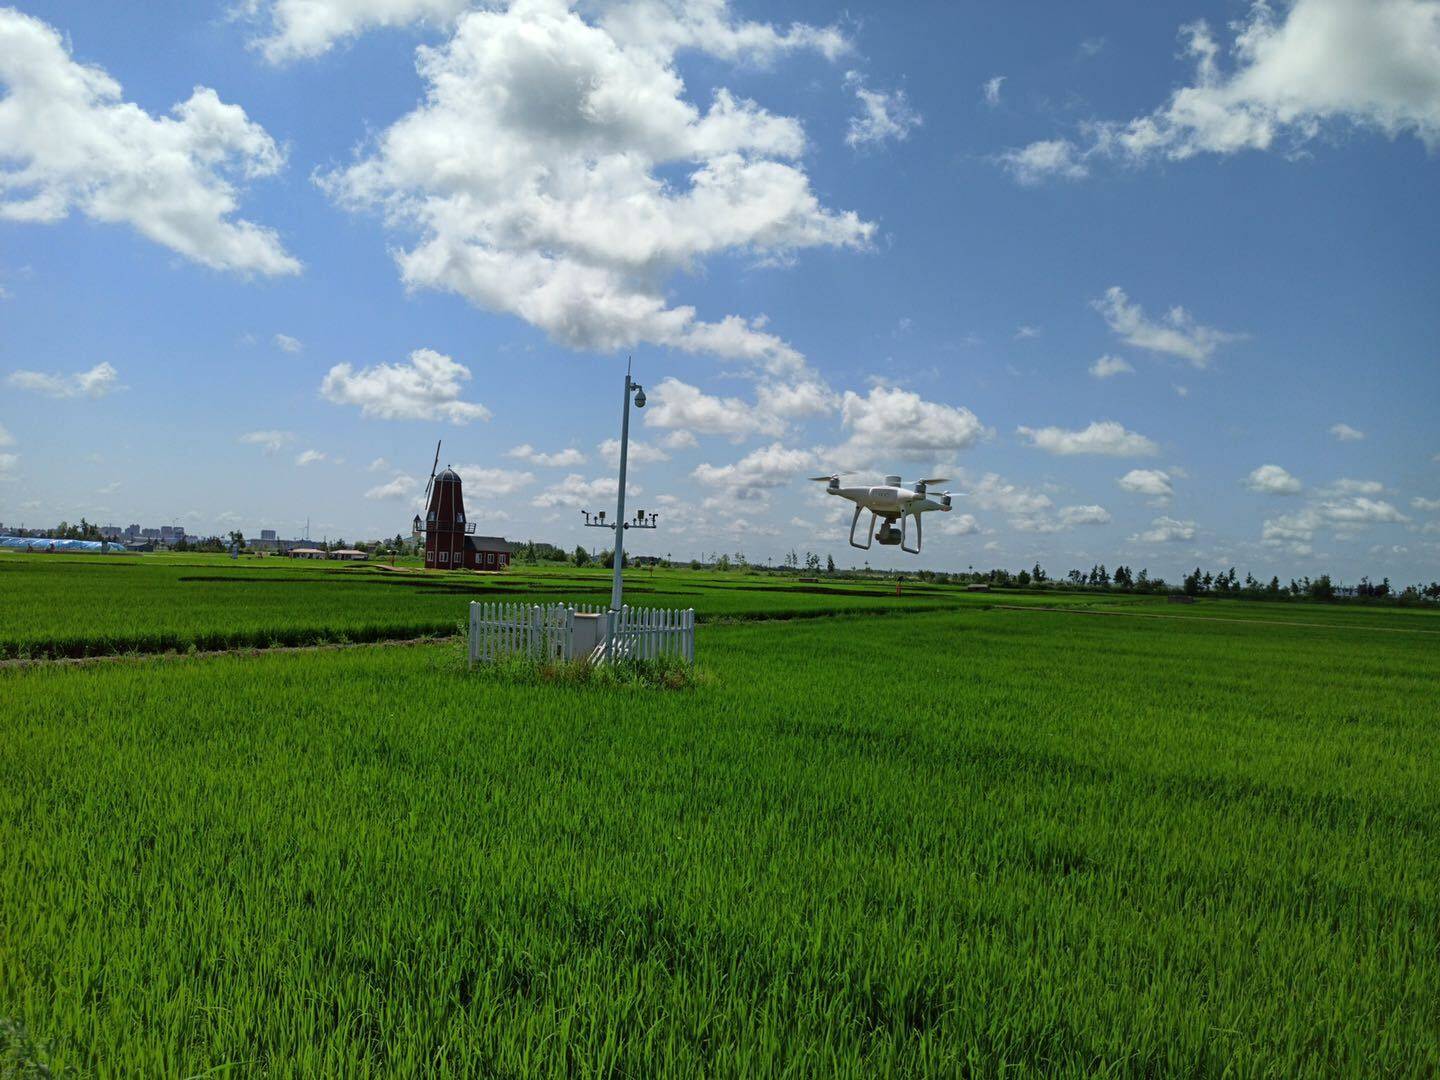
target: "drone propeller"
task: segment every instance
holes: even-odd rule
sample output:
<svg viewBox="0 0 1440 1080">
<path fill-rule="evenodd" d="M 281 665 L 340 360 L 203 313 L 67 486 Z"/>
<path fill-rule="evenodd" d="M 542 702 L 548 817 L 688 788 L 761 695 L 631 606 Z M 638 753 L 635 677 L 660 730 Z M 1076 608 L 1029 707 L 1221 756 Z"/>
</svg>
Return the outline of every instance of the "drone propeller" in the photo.
<svg viewBox="0 0 1440 1080">
<path fill-rule="evenodd" d="M 917 481 L 918 484 L 929 486 L 930 485 L 944 484 L 949 482 L 949 478 L 925 478 Z"/>
<path fill-rule="evenodd" d="M 829 482 L 835 479 L 837 479 L 839 474 L 831 474 L 833 475 L 817 476 L 813 476 L 806 479 L 817 482 Z"/>
</svg>

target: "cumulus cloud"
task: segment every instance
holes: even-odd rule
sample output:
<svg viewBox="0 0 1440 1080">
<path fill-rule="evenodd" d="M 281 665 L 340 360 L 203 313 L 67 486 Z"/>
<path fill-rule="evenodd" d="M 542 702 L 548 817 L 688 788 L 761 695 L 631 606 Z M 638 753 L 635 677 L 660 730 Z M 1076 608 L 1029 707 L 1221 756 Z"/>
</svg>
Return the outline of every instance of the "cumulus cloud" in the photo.
<svg viewBox="0 0 1440 1080">
<path fill-rule="evenodd" d="M 1065 456 L 1088 454 L 1112 456 L 1151 456 L 1158 452 L 1158 445 L 1149 438 L 1126 429 L 1118 422 L 1108 420 L 1093 422 L 1084 429 L 1072 431 L 1053 426 L 1038 429 L 1022 426 L 1017 429 L 1017 434 L 1029 440 L 1031 446 L 1055 454 Z"/>
<path fill-rule="evenodd" d="M 783 29 L 764 23 L 733 20 L 725 0 L 635 0 L 629 3 L 610 3 L 601 14 L 602 21 L 614 34 L 638 45 L 669 53 L 686 48 L 699 49 L 726 60 L 768 64 L 781 54 L 798 49 L 813 49 L 832 60 L 850 50 L 850 43 L 838 28 L 795 23 Z M 416 23 L 447 27 L 466 10 L 477 5 L 476 0 L 243 0 L 239 11 L 261 26 L 263 35 L 252 42 L 273 64 L 322 55 L 336 44 L 373 29 L 394 28 Z"/>
<path fill-rule="evenodd" d="M 488 497 L 503 497 L 516 494 L 532 486 L 535 482 L 535 476 L 527 471 L 510 470 L 479 464 L 463 464 L 451 466 L 461 477 L 466 496 L 478 504 Z"/>
<path fill-rule="evenodd" d="M 604 477 L 587 480 L 581 475 L 572 473 L 544 490 L 535 499 L 536 506 L 545 507 L 567 506 L 577 508 L 584 508 L 594 504 L 613 504 L 618 494 L 618 479 L 613 477 Z M 641 493 L 641 489 L 627 482 L 627 496 L 636 496 Z"/>
<path fill-rule="evenodd" d="M 473 420 L 488 420 L 492 413 L 483 405 L 460 400 L 464 383 L 471 379 L 471 370 L 449 357 L 429 349 L 419 349 L 411 352 L 408 363 L 389 364 L 383 363 L 357 371 L 348 362 L 332 366 L 321 384 L 321 394 L 332 403 L 360 406 L 362 416 L 369 418 L 411 420 L 447 420 L 460 426 Z"/>
<path fill-rule="evenodd" d="M 634 465 L 655 463 L 669 461 L 669 455 L 662 447 L 631 438 L 628 445 L 628 463 Z M 620 454 L 620 439 L 609 438 L 601 442 L 597 448 L 602 459 L 612 465 L 618 467 Z"/>
<path fill-rule="evenodd" d="M 292 354 L 299 354 L 303 349 L 303 343 L 298 339 L 282 333 L 276 333 L 273 337 L 273 344 L 282 351 Z"/>
<path fill-rule="evenodd" d="M 1168 498 L 1174 494 L 1170 475 L 1163 470 L 1141 469 L 1133 469 L 1116 481 L 1122 489 L 1129 492 L 1160 498 Z"/>
<path fill-rule="evenodd" d="M 423 494 L 424 484 L 413 477 L 405 474 L 398 474 L 387 483 L 370 488 L 364 494 L 364 498 L 372 500 L 398 500 L 418 502 Z"/>
<path fill-rule="evenodd" d="M 453 291 L 484 308 L 515 314 L 567 346 L 608 353 L 643 342 L 746 362 L 773 370 L 796 370 L 804 359 L 757 318 L 701 319 L 692 305 L 669 306 L 668 279 L 724 252 L 782 261 L 799 250 L 816 247 L 864 248 L 875 228 L 855 215 L 822 207 L 799 160 L 807 145 L 801 125 L 721 88 L 703 110 L 688 100 L 674 61 L 676 49 L 696 49 L 724 59 L 752 55 L 751 49 L 830 48 L 828 36 L 794 27 L 785 33 L 733 20 L 723 2 L 650 2 L 606 9 L 591 23 L 560 0 L 517 0 L 503 10 L 472 10 L 459 17 L 449 42 L 417 53 L 427 95 L 420 106 L 382 132 L 353 165 L 321 177 L 322 186 L 344 207 L 380 210 L 394 229 L 413 238 L 396 256 L 407 286 Z"/>
<path fill-rule="evenodd" d="M 1409 522 L 1409 518 L 1387 501 L 1354 495 L 1318 499 L 1299 511 L 1265 520 L 1262 526 L 1262 541 L 1273 546 L 1310 542 L 1319 529 L 1328 528 L 1342 534 L 1352 534 L 1378 524 L 1401 524 Z"/>
<path fill-rule="evenodd" d="M 938 515 L 939 520 L 934 520 L 937 515 L 930 515 L 930 524 L 926 529 L 933 529 L 943 534 L 954 536 L 965 536 L 977 534 L 982 531 L 979 523 L 973 514 L 960 514 Z"/>
<path fill-rule="evenodd" d="M 800 478 L 815 467 L 815 456 L 810 451 L 786 447 L 778 442 L 752 452 L 732 465 L 714 466 L 707 463 L 699 465 L 692 474 L 696 480 L 706 485 L 734 490 L 759 489 L 779 487 Z"/>
<path fill-rule="evenodd" d="M 1340 496 L 1361 495 L 1372 496 L 1384 493 L 1385 487 L 1381 482 L 1372 480 L 1360 480 L 1352 478 L 1339 478 L 1320 493 L 1326 496 Z"/>
<path fill-rule="evenodd" d="M 1108 524 L 1112 519 L 1110 513 L 1103 507 L 1096 505 L 1076 505 L 1061 508 L 1059 515 L 1060 521 L 1067 526 Z"/>
<path fill-rule="evenodd" d="M 20 455 L 9 452 L 0 452 L 0 480 L 10 480 L 19 467 Z"/>
<path fill-rule="evenodd" d="M 1138 165 L 1157 160 L 1182 161 L 1201 154 L 1229 155 L 1248 150 L 1295 152 L 1317 139 L 1349 130 L 1373 130 L 1393 138 L 1409 133 L 1433 151 L 1440 146 L 1440 20 L 1434 0 L 1293 0 L 1278 16 L 1271 4 L 1256 0 L 1246 18 L 1234 24 L 1228 71 L 1223 64 L 1223 47 L 1203 20 L 1184 25 L 1180 32 L 1185 51 L 1195 64 L 1195 77 L 1150 114 L 1123 123 L 1103 122 L 1087 125 L 1084 149 L 1067 139 L 1041 143 L 1008 153 L 1016 156 L 1046 148 L 1028 175 L 1029 183 L 1050 176 L 1075 179 L 1085 172 L 1044 163 L 1107 157 Z"/>
<path fill-rule="evenodd" d="M 649 404 L 644 411 L 646 426 L 697 435 L 721 435 L 735 439 L 772 430 L 775 423 L 771 417 L 763 415 L 752 405 L 738 398 L 713 396 L 705 393 L 695 386 L 667 377 L 649 393 Z"/>
<path fill-rule="evenodd" d="M 0 12 L 0 165 L 0 220 L 53 224 L 75 210 L 98 222 L 128 224 L 147 238 L 205 266 L 223 270 L 274 275 L 298 273 L 301 265 L 285 251 L 275 231 L 235 217 L 238 182 L 273 175 L 283 167 L 284 155 L 273 139 L 238 106 L 223 103 L 212 88 L 199 87 L 168 116 L 156 117 L 123 98 L 121 86 L 101 68 L 76 63 L 60 33 L 47 23 L 7 7 Z"/>
<path fill-rule="evenodd" d="M 997 107 L 1000 103 L 1003 82 L 1007 79 L 1005 75 L 995 75 L 982 84 L 982 91 L 983 99 L 989 107 Z"/>
<path fill-rule="evenodd" d="M 86 371 L 66 375 L 25 370 L 17 370 L 8 377 L 7 383 L 15 388 L 57 398 L 89 397 L 94 398 L 102 397 L 120 388 L 118 384 L 118 371 L 107 362 L 102 362 Z"/>
<path fill-rule="evenodd" d="M 1022 185 L 1033 186 L 1053 177 L 1076 180 L 1089 176 L 1089 169 L 1079 156 L 1073 143 L 1064 139 L 1038 141 L 1021 148 L 1007 150 L 996 156 L 996 160 Z"/>
<path fill-rule="evenodd" d="M 846 83 L 854 88 L 861 111 L 849 119 L 845 143 L 854 149 L 891 140 L 904 141 L 915 127 L 922 126 L 922 117 L 912 109 L 903 90 L 879 91 L 867 88 L 858 72 L 851 71 L 846 74 Z"/>
<path fill-rule="evenodd" d="M 1179 542 L 1192 540 L 1196 534 L 1197 528 L 1195 521 L 1184 521 L 1164 516 L 1152 519 L 1151 528 L 1130 537 L 1131 542 L 1148 543 L 1153 544 Z"/>
<path fill-rule="evenodd" d="M 917 460 L 967 448 L 994 434 L 968 408 L 923 400 L 917 393 L 894 387 L 873 386 L 866 397 L 847 390 L 841 400 L 841 423 L 848 434 L 847 442 L 833 451 L 835 460 L 864 465 L 894 456 Z"/>
<path fill-rule="evenodd" d="M 15 445 L 15 439 L 2 423 L 0 425 L 0 447 Z"/>
<path fill-rule="evenodd" d="M 506 452 L 506 456 L 520 460 L 539 467 L 572 467 L 585 464 L 587 459 L 582 452 L 574 448 L 567 448 L 554 452 L 540 452 L 528 443 L 514 447 Z"/>
<path fill-rule="evenodd" d="M 272 429 L 252 431 L 241 435 L 238 441 L 245 444 L 256 445 L 260 446 L 266 454 L 275 454 L 287 444 L 294 441 L 296 437 L 293 432 Z"/>
<path fill-rule="evenodd" d="M 1139 304 L 1130 302 L 1124 290 L 1118 286 L 1113 286 L 1090 305 L 1101 314 L 1112 331 L 1128 344 L 1150 351 L 1176 356 L 1188 361 L 1197 368 L 1206 368 L 1219 345 L 1238 340 L 1243 336 L 1198 324 L 1184 307 L 1174 306 L 1158 321 L 1149 319 Z"/>
<path fill-rule="evenodd" d="M 1284 495 L 1294 495 L 1300 493 L 1303 487 L 1301 482 L 1281 466 L 1270 464 L 1259 466 L 1249 474 L 1247 485 L 1250 490 L 1258 493 Z"/>
<path fill-rule="evenodd" d="M 301 467 L 327 460 L 327 453 L 313 449 L 308 449 L 298 454 L 295 460 L 296 465 Z"/>
<path fill-rule="evenodd" d="M 1111 378 L 1117 375 L 1134 373 L 1134 367 L 1122 358 L 1111 355 L 1104 355 L 1097 359 L 1088 369 L 1090 376 L 1099 379 Z"/>
<path fill-rule="evenodd" d="M 1440 499 L 1434 499 L 1416 496 L 1412 498 L 1410 504 L 1413 509 L 1424 512 L 1429 512 L 1440 511 Z"/>
<path fill-rule="evenodd" d="M 1343 422 L 1332 425 L 1328 432 L 1339 441 L 1362 441 L 1366 436 L 1364 432 Z"/>
</svg>

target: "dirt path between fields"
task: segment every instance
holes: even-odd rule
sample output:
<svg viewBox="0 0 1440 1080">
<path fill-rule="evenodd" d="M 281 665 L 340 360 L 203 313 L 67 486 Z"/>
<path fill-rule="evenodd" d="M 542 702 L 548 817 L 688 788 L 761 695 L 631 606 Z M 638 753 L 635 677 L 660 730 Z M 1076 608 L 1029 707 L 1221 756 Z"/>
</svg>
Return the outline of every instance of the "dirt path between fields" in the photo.
<svg viewBox="0 0 1440 1080">
<path fill-rule="evenodd" d="M 1333 630 L 1360 630 L 1409 634 L 1440 635 L 1440 630 L 1412 628 L 1368 626 L 1360 624 L 1338 624 L 1305 622 L 1270 619 L 1251 619 L 1196 615 L 1192 616 L 1155 613 L 1028 605 L 992 605 L 991 610 L 1056 613 L 1169 620 L 1183 622 L 1201 622 L 1310 628 Z"/>
</svg>

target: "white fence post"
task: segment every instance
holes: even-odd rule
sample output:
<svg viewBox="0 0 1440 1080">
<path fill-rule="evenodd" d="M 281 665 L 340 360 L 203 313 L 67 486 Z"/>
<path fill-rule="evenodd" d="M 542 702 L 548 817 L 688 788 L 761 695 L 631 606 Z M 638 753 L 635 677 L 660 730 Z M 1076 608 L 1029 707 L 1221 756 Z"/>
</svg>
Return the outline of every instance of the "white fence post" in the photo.
<svg viewBox="0 0 1440 1080">
<path fill-rule="evenodd" d="M 471 667 L 517 653 L 542 662 L 577 660 L 574 644 L 575 615 L 594 614 L 603 616 L 602 638 L 590 658 L 593 662 L 614 662 L 621 659 L 651 660 L 665 656 L 677 656 L 687 663 L 694 663 L 695 609 L 635 609 L 625 606 L 614 612 L 596 605 L 536 604 L 472 601 L 469 606 L 468 662 Z"/>
</svg>

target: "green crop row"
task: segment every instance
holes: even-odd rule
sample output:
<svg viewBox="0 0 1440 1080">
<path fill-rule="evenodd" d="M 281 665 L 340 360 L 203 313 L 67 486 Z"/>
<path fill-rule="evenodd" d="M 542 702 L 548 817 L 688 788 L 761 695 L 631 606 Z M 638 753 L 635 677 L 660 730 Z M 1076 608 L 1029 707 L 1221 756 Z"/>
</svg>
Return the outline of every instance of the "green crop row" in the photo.
<svg viewBox="0 0 1440 1080">
<path fill-rule="evenodd" d="M 972 609 L 939 613 L 701 627 L 699 686 L 669 692 L 467 676 L 455 645 L 45 667 L 0 672 L 0 1013 L 26 1029 L 57 1069 L 72 1064 L 96 1076 L 267 1075 L 1225 1075 L 1240 1076 L 1433 1075 L 1440 1067 L 1440 784 L 1440 666 L 1425 635 Z"/>
</svg>

